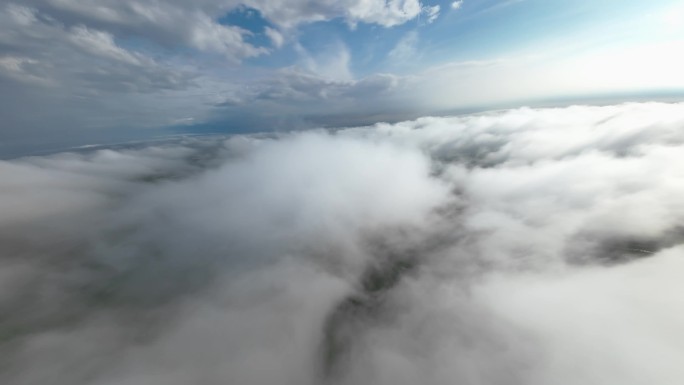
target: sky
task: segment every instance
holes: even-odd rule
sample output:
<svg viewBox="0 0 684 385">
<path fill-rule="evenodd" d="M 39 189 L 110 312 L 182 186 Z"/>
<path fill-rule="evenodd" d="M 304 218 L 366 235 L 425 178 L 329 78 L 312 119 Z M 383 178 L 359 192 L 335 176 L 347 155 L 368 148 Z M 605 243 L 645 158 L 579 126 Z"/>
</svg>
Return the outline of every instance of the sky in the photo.
<svg viewBox="0 0 684 385">
<path fill-rule="evenodd" d="M 457 0 L 0 0 L 0 383 L 10 385 L 366 385 L 488 385 L 683 384 L 684 343 L 684 149 L 684 5 L 681 0 Z"/>
<path fill-rule="evenodd" d="M 278 1 L 256 0 L 78 0 L 0 0 L 0 156 L 5 157 L 82 145 L 146 139 L 173 134 L 257 132 L 360 125 L 435 115 L 573 100 L 680 98 L 684 89 L 684 5 L 674 0 L 633 1 L 489 0 L 438 1 L 434 0 L 298 0 Z"/>
</svg>

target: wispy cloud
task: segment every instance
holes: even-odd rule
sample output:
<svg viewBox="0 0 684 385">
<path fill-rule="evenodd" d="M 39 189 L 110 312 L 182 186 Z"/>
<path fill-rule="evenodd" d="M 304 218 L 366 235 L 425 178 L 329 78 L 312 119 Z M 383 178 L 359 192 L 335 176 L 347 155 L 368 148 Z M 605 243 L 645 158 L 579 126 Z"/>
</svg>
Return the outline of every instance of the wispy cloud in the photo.
<svg viewBox="0 0 684 385">
<path fill-rule="evenodd" d="M 442 8 L 438 5 L 434 5 L 436 6 L 427 6 L 423 8 L 423 12 L 424 12 L 427 19 L 427 22 L 430 23 L 434 22 L 439 16 L 440 10 Z"/>
<path fill-rule="evenodd" d="M 388 54 L 388 58 L 396 65 L 401 66 L 416 60 L 418 53 L 419 35 L 417 30 L 411 30 L 404 35 L 396 44 Z"/>
</svg>

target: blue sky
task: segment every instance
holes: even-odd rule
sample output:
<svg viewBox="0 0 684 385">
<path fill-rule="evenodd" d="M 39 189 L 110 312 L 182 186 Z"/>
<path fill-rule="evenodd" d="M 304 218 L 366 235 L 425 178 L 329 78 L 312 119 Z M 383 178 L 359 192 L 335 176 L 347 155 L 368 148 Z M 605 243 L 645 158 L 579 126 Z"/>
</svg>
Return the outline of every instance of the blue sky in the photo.
<svg viewBox="0 0 684 385">
<path fill-rule="evenodd" d="M 470 0 L 456 1 L 382 0 L 246 0 L 23 0 L 0 1 L 0 153 L 113 140 L 130 140 L 171 133 L 240 132 L 299 129 L 322 126 L 343 126 L 409 119 L 424 115 L 533 104 L 562 99 L 579 101 L 609 95 L 614 98 L 665 96 L 678 98 L 684 88 L 684 4 L 674 0 L 580 0 L 571 2 L 556 0 Z"/>
</svg>

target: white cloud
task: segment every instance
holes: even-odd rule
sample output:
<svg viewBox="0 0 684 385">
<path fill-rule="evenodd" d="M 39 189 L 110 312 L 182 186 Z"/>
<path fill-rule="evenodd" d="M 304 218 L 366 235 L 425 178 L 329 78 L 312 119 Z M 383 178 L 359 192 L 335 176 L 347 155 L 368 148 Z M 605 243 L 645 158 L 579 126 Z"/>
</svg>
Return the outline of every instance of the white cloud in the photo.
<svg viewBox="0 0 684 385">
<path fill-rule="evenodd" d="M 301 66 L 309 72 L 328 81 L 349 81 L 354 79 L 350 69 L 351 54 L 347 46 L 342 41 L 335 41 L 323 49 L 314 52 L 310 52 L 300 45 L 295 47 L 300 57 Z"/>
<path fill-rule="evenodd" d="M 17 142 L 29 142 L 37 132 L 55 147 L 66 137 L 56 132 L 68 128 L 81 145 L 84 136 L 97 135 L 95 129 L 163 127 L 191 115 L 199 124 L 224 114 L 215 105 L 230 99 L 239 104 L 264 88 L 262 79 L 288 75 L 289 70 L 252 69 L 240 65 L 244 59 L 265 55 L 289 42 L 296 42 L 297 26 L 314 21 L 340 19 L 351 25 L 367 23 L 390 27 L 415 19 L 424 7 L 416 0 L 361 0 L 312 2 L 295 0 L 286 2 L 256 1 L 243 3 L 231 0 L 172 1 L 134 0 L 28 0 L 20 2 L 6 2 L 0 5 L 0 43 L 3 47 L 0 84 L 8 99 L 0 108 L 10 129 L 0 133 L 0 153 L 19 152 Z M 333 102 L 335 96 L 346 92 L 333 90 L 341 84 L 364 83 L 363 79 L 356 79 L 350 68 L 351 52 L 339 41 L 321 52 L 303 52 L 296 67 L 330 84 L 319 89 L 323 99 Z M 223 23 L 221 18 L 242 7 L 254 7 L 274 27 L 266 27 L 257 41 L 270 40 L 265 46 L 252 43 L 255 32 Z M 32 104 L 41 104 L 41 114 L 23 113 Z M 302 109 L 288 113 L 295 119 L 307 119 Z M 115 131 L 99 133 L 103 136 L 116 136 Z M 384 74 L 370 74 L 370 78 L 384 78 Z M 290 109 L 292 103 L 285 103 L 282 109 Z M 245 120 L 259 119 L 258 113 Z M 281 81 L 287 87 L 289 78 Z M 246 114 L 239 112 L 238 120 Z"/>
<path fill-rule="evenodd" d="M 350 0 L 338 1 L 326 0 L 322 1 L 302 0 L 296 0 L 277 2 L 262 0 L 251 0 L 246 3 L 250 6 L 259 9 L 266 18 L 285 28 L 293 28 L 300 24 L 317 21 L 328 20 L 340 17 L 353 27 L 358 23 L 376 24 L 385 27 L 390 27 L 402 24 L 419 16 L 422 10 L 422 4 L 417 0 Z"/>
<path fill-rule="evenodd" d="M 179 94 L 196 87 L 196 74 L 187 66 L 179 65 L 166 57 L 132 49 L 121 44 L 115 33 L 81 23 L 61 22 L 46 13 L 33 8 L 10 4 L 0 6 L 0 45 L 4 46 L 0 58 L 0 87 L 4 96 L 0 110 L 5 128 L 0 133 L 3 157 L 26 141 L 33 143 L 52 142 L 51 146 L 64 146 L 64 138 L 78 139 L 98 133 L 100 128 L 116 128 L 115 132 L 103 133 L 107 136 L 136 127 L 146 127 L 164 125 L 181 115 L 195 114 L 202 117 L 200 98 L 187 98 L 182 102 L 183 110 L 167 108 L 179 104 Z"/>
<path fill-rule="evenodd" d="M 274 46 L 277 48 L 281 48 L 285 41 L 284 37 L 278 30 L 268 27 L 265 28 L 265 33 L 269 38 Z"/>
<path fill-rule="evenodd" d="M 239 62 L 243 58 L 253 57 L 265 54 L 269 52 L 266 48 L 253 46 L 244 41 L 244 36 L 251 34 L 236 27 L 227 27 L 219 24 L 204 15 L 200 15 L 195 22 L 193 27 L 189 33 L 188 39 L 191 45 L 199 50 L 222 53 L 235 62 Z"/>
<path fill-rule="evenodd" d="M 36 22 L 37 22 L 36 13 L 34 9 L 27 7 L 20 6 L 12 3 L 8 3 L 5 7 L 5 12 L 19 25 L 24 26 L 28 26 Z"/>
<path fill-rule="evenodd" d="M 445 6 L 427 5 L 417 0 L 267 1 L 201 0 L 197 1 L 111 0 L 29 0 L 3 3 L 0 14 L 0 43 L 3 47 L 0 68 L 0 85 L 6 97 L 0 111 L 13 133 L 0 132 L 0 147 L 12 147 L 9 141 L 22 136 L 29 140 L 36 133 L 65 138 L 56 132 L 61 128 L 86 132 L 92 128 L 149 127 L 166 126 L 192 115 L 196 122 L 259 129 L 296 127 L 301 123 L 329 126 L 350 125 L 382 120 L 396 121 L 441 111 L 469 108 L 493 108 L 556 97 L 582 97 L 595 93 L 670 92 L 684 88 L 678 68 L 682 67 L 682 39 L 672 32 L 657 44 L 646 38 L 642 43 L 608 48 L 593 45 L 593 35 L 570 47 L 562 41 L 507 57 L 452 63 L 424 68 L 434 55 L 421 55 L 422 51 L 436 49 L 417 31 L 407 32 L 390 51 L 385 61 L 376 60 L 383 50 L 353 51 L 342 42 L 333 42 L 320 51 L 303 49 L 297 45 L 297 27 L 310 22 L 337 19 L 351 25 L 366 23 L 387 27 L 400 25 L 421 16 L 428 21 L 436 19 Z M 245 59 L 266 55 L 288 43 L 300 51 L 293 68 L 243 65 Z M 255 32 L 224 23 L 229 12 L 253 6 L 271 27 Z M 368 73 L 365 64 L 374 63 L 385 66 L 379 73 Z M 33 104 L 41 104 L 41 114 L 24 113 Z M 367 93 L 359 92 L 361 85 L 372 84 Z M 278 57 L 275 62 L 289 59 L 286 55 Z M 661 13 L 653 16 L 661 24 Z M 69 135 L 80 140 L 82 135 Z"/>
<path fill-rule="evenodd" d="M 423 12 L 424 12 L 427 18 L 427 22 L 430 23 L 434 22 L 439 16 L 440 8 L 439 4 L 434 6 L 427 6 L 423 8 Z"/>
<path fill-rule="evenodd" d="M 236 7 L 238 4 L 215 2 L 196 3 L 172 2 L 161 3 L 143 0 L 139 1 L 131 0 L 115 2 L 100 0 L 79 1 L 67 0 L 32 0 L 27 3 L 34 6 L 47 17 L 63 21 L 69 24 L 75 23 L 91 29 L 101 29 L 110 35 L 135 36 L 153 41 L 168 47 L 187 46 L 198 50 L 223 54 L 230 60 L 237 62 L 247 58 L 265 54 L 269 50 L 246 43 L 245 38 L 250 33 L 239 28 L 220 24 L 217 20 L 229 9 Z M 19 7 L 9 4 L 12 9 Z"/>
<path fill-rule="evenodd" d="M 85 23 L 98 23 L 124 29 L 154 39 L 164 41 L 172 38 L 191 43 L 194 30 L 212 30 L 222 27 L 236 32 L 240 30 L 220 25 L 217 20 L 230 11 L 246 6 L 255 8 L 268 20 L 286 29 L 290 29 L 305 23 L 342 18 L 351 25 L 361 22 L 390 27 L 402 24 L 419 16 L 423 8 L 419 0 L 355 0 L 333 1 L 292 0 L 276 2 L 263 0 L 236 1 L 232 0 L 205 0 L 194 2 L 176 0 L 160 3 L 150 0 L 126 0 L 122 1 L 94 0 L 81 1 L 69 0 L 28 0 L 30 4 L 46 9 L 53 9 L 69 13 L 81 19 Z M 238 53 L 252 46 L 240 38 Z M 228 40 L 237 43 L 233 35 Z M 434 10 L 434 7 L 425 7 L 426 10 Z"/>
<path fill-rule="evenodd" d="M 413 30 L 408 32 L 402 37 L 388 54 L 388 58 L 392 60 L 393 64 L 399 66 L 406 65 L 416 59 L 419 40 L 418 30 Z"/>
<path fill-rule="evenodd" d="M 456 10 L 461 8 L 463 4 L 464 0 L 459 0 L 452 2 L 451 7 L 452 9 Z"/>
<path fill-rule="evenodd" d="M 50 19 L 48 15 L 42 15 L 38 20 L 36 11 L 29 8 L 8 4 L 4 13 L 0 13 L 0 20 L 3 26 L 0 35 L 0 42 L 6 46 L 10 52 L 16 52 L 14 61 L 13 71 L 31 72 L 31 76 L 45 79 L 44 84 L 68 84 L 73 88 L 87 84 L 98 84 L 90 90 L 97 92 L 119 87 L 128 87 L 142 91 L 154 89 L 171 89 L 184 87 L 185 80 L 183 72 L 162 64 L 143 54 L 125 49 L 117 44 L 114 37 L 111 33 L 81 25 L 67 27 Z"/>
<path fill-rule="evenodd" d="M 527 108 L 448 118 L 427 117 L 412 121 L 335 131 L 197 139 L 0 162 L 0 241 L 3 245 L 0 306 L 4 310 L 0 381 L 5 384 L 99 385 L 217 383 L 264 384 L 446 384 L 584 384 L 589 382 L 677 384 L 684 373 L 679 361 L 684 351 L 682 285 L 684 172 L 677 165 L 684 161 L 683 104 L 642 103 L 600 107 Z"/>
<path fill-rule="evenodd" d="M 40 73 L 32 70 L 35 69 L 40 68 L 40 63 L 34 59 L 25 57 L 5 56 L 0 58 L 0 73 L 13 79 L 33 85 L 46 86 L 54 85 L 52 81 L 41 76 Z"/>
<path fill-rule="evenodd" d="M 88 52 L 93 55 L 133 65 L 140 65 L 141 61 L 132 53 L 117 46 L 112 35 L 106 32 L 89 29 L 83 26 L 76 26 L 69 33 L 68 39 L 79 48 Z"/>
</svg>

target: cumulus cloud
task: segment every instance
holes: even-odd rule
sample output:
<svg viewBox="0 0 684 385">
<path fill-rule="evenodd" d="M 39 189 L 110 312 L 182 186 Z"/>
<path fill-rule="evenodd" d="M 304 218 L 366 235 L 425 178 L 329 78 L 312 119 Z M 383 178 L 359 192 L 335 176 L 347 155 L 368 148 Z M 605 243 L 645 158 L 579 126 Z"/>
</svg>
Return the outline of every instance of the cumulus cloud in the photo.
<svg viewBox="0 0 684 385">
<path fill-rule="evenodd" d="M 448 118 L 427 117 L 412 121 L 341 130 L 177 140 L 0 162 L 0 268 L 0 307 L 5 315 L 0 323 L 0 380 L 6 384 L 186 384 L 190 383 L 289 384 L 494 384 L 679 383 L 684 342 L 681 284 L 684 209 L 678 200 L 684 192 L 684 174 L 676 165 L 682 163 L 684 105 L 645 103 L 601 107 L 527 108 Z"/>
<path fill-rule="evenodd" d="M 0 112 L 3 128 L 0 132 L 0 153 L 3 158 L 16 153 L 73 145 L 80 140 L 104 140 L 127 132 L 131 135 L 130 128 L 158 127 L 176 119 L 177 115 L 199 114 L 200 106 L 191 100 L 179 102 L 178 95 L 197 87 L 196 74 L 184 67 L 175 65 L 162 58 L 125 47 L 115 35 L 105 30 L 81 24 L 66 24 L 34 8 L 12 4 L 0 4 Z M 182 103 L 183 110 L 168 108 Z M 133 133 L 128 139 L 137 137 L 142 133 Z M 159 114 L 159 109 L 168 109 L 164 114 Z M 110 128 L 111 132 L 100 132 L 104 128 Z"/>
<path fill-rule="evenodd" d="M 342 18 L 349 24 L 367 23 L 390 27 L 402 24 L 419 16 L 424 7 L 418 0 L 358 0 L 330 1 L 292 0 L 276 2 L 261 0 L 238 1 L 232 0 L 210 0 L 192 1 L 174 0 L 161 3 L 149 0 L 127 0 L 123 1 L 97 0 L 78 1 L 70 0 L 27 0 L 27 4 L 55 15 L 67 22 L 88 24 L 114 30 L 123 34 L 135 34 L 165 44 L 184 43 L 199 49 L 212 49 L 239 58 L 255 56 L 266 52 L 248 42 L 244 39 L 249 33 L 237 27 L 223 24 L 218 20 L 230 12 L 245 6 L 256 10 L 271 23 L 288 30 L 306 23 Z M 197 39 L 198 35 L 213 41 L 212 46 L 207 46 Z M 425 7 L 425 12 L 432 15 L 435 7 Z"/>
<path fill-rule="evenodd" d="M 391 27 L 405 23 L 419 16 L 423 10 L 421 2 L 417 0 L 348 0 L 340 1 L 326 0 L 322 1 L 302 0 L 294 0 L 283 2 L 276 2 L 265 0 L 249 0 L 246 4 L 261 11 L 268 19 L 285 28 L 291 28 L 303 23 L 326 20 L 341 17 L 352 26 L 361 23 L 375 24 L 385 27 Z"/>
<path fill-rule="evenodd" d="M 216 0 L 187 1 L 119 0 L 26 0 L 0 2 L 0 108 L 7 127 L 0 135 L 1 156 L 24 151 L 36 135 L 53 147 L 62 145 L 65 130 L 72 133 L 67 136 L 77 139 L 71 145 L 83 144 L 84 137 L 99 137 L 103 140 L 112 133 L 131 128 L 168 127 L 189 117 L 196 123 L 216 123 L 213 116 L 226 117 L 213 107 L 225 100 L 245 101 L 264 85 L 259 82 L 264 78 L 278 76 L 280 70 L 254 70 L 241 66 L 246 59 L 267 55 L 289 43 L 297 44 L 298 27 L 314 21 L 344 20 L 350 27 L 362 22 L 390 28 L 417 18 L 424 11 L 432 17 L 436 14 L 416 0 L 377 0 L 321 1 L 295 0 L 285 2 Z M 323 52 L 308 52 L 293 64 L 331 82 L 357 82 L 349 69 L 352 54 L 339 42 Z M 229 21 L 231 15 L 246 9 L 259 20 L 248 30 Z M 232 116 L 233 126 L 241 127 L 241 116 Z M 28 113 L 26 109 L 35 110 L 34 106 L 40 106 L 40 113 Z M 258 114 L 253 114 L 245 120 L 258 119 Z M 97 129 L 108 129 L 107 133 L 98 133 Z"/>
<path fill-rule="evenodd" d="M 66 26 L 31 8 L 10 4 L 5 5 L 0 13 L 2 24 L 0 39 L 5 56 L 0 76 L 7 74 L 19 80 L 35 83 L 38 78 L 45 84 L 55 85 L 67 83 L 75 87 L 89 87 L 102 91 L 114 89 L 123 89 L 141 92 L 163 89 L 178 89 L 187 85 L 188 79 L 182 72 L 160 63 L 142 54 L 124 49 L 115 42 L 113 35 L 107 32 L 82 25 Z"/>
<path fill-rule="evenodd" d="M 51 19 L 69 25 L 84 25 L 92 28 L 101 29 L 121 37 L 133 36 L 150 40 L 167 47 L 186 46 L 202 51 L 219 53 L 236 62 L 244 58 L 257 56 L 267 53 L 267 49 L 250 44 L 244 39 L 251 33 L 238 27 L 220 24 L 216 19 L 220 16 L 221 9 L 217 3 L 210 7 L 202 7 L 201 2 L 194 5 L 181 2 L 169 2 L 161 3 L 149 1 L 93 1 L 79 2 L 68 0 L 34 0 L 27 3 Z M 223 7 L 224 14 L 230 8 Z"/>
</svg>

